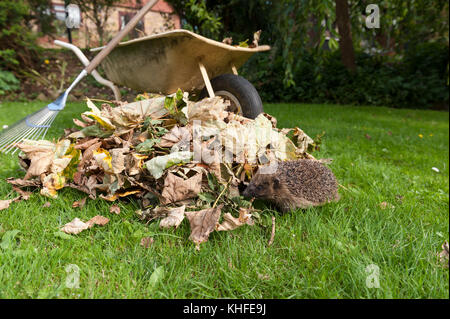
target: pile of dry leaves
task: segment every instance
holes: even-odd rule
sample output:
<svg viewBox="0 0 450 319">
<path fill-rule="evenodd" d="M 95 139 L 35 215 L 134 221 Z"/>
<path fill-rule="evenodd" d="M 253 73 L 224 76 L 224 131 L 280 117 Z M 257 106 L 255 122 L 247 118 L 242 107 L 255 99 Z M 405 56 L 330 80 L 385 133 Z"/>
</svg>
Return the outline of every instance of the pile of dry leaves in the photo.
<svg viewBox="0 0 450 319">
<path fill-rule="evenodd" d="M 207 98 L 197 102 L 190 101 L 186 93 L 179 91 L 170 97 L 157 96 L 126 104 L 103 103 L 100 110 L 91 100 L 87 101 L 88 111 L 81 114 L 81 119 L 73 119 L 79 129 L 67 129 L 57 142 L 24 140 L 18 147 L 23 151 L 19 156 L 20 166 L 27 171 L 23 179 L 7 179 L 17 189 L 28 187 L 39 187 L 42 195 L 54 198 L 58 196 L 58 190 L 64 187 L 74 188 L 87 194 L 92 199 L 100 198 L 112 202 L 131 195 L 139 201 L 141 208 L 137 213 L 142 220 L 161 219 L 160 227 L 178 227 L 185 217 L 189 220 L 191 231 L 190 239 L 197 244 L 207 241 L 211 232 L 232 230 L 245 224 L 252 224 L 258 215 L 251 203 L 239 196 L 239 188 L 245 188 L 258 166 L 273 160 L 283 160 L 313 157 L 306 152 L 315 144 L 301 129 L 276 129 L 276 119 L 266 114 L 259 115 L 254 121 L 227 111 L 228 102 L 219 97 Z M 74 220 L 61 230 L 70 233 L 76 233 L 95 224 L 105 224 L 105 220 L 86 222 Z M 110 211 L 118 214 L 117 207 L 113 206 Z M 16 200 L 28 195 L 23 192 Z"/>
</svg>

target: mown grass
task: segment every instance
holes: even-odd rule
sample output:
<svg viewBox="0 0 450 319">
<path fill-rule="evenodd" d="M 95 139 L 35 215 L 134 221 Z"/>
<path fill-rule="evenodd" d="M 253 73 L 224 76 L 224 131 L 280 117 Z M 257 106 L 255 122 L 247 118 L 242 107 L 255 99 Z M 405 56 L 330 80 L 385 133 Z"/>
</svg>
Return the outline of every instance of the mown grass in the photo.
<svg viewBox="0 0 450 319">
<path fill-rule="evenodd" d="M 45 199 L 36 191 L 29 200 L 11 204 L 10 208 L 0 212 L 0 235 L 12 230 L 19 230 L 16 243 L 12 249 L 0 249 L 0 298 L 316 298 L 449 298 L 449 271 L 439 264 L 437 256 L 443 242 L 449 238 L 449 116 L 444 112 L 329 105 L 271 104 L 265 106 L 265 111 L 277 117 L 279 127 L 299 126 L 312 137 L 326 131 L 320 151 L 314 154 L 320 158 L 333 158 L 332 168 L 342 186 L 340 201 L 322 207 L 282 214 L 267 210 L 263 215 L 266 227 L 243 227 L 231 232 L 214 232 L 198 252 L 188 239 L 190 228 L 186 219 L 177 230 L 160 230 L 156 221 L 146 225 L 135 216 L 136 203 L 121 201 L 121 215 L 109 214 L 110 202 L 89 200 L 83 209 L 72 208 L 72 202 L 85 196 L 77 191 L 63 189 L 56 200 Z M 98 214 L 111 218 L 106 227 L 95 227 L 67 240 L 54 235 L 59 228 L 76 217 L 86 220 Z M 0 155 L 0 199 L 13 198 L 15 194 L 4 179 L 11 176 L 23 176 L 14 157 Z M 0 103 L 0 125 L 9 124 L 47 103 L 5 103 Z M 83 103 L 70 103 L 58 117 L 47 137 L 58 137 L 64 128 L 72 126 L 71 119 L 86 109 Z M 66 280 L 71 280 L 71 273 L 65 270 L 72 263 L 80 268 L 79 288 L 66 288 Z M 366 282 L 372 278 L 365 268 L 372 264 L 379 267 L 379 288 L 368 288 Z M 270 218 L 276 215 L 276 235 L 272 246 L 266 246 L 270 235 Z M 152 236 L 155 242 L 147 250 L 138 244 L 143 236 Z M 156 285 L 150 276 L 157 267 L 162 267 L 164 273 Z M 382 202 L 390 203 L 384 210 L 379 206 Z M 42 207 L 47 200 L 52 204 L 49 208 Z"/>
</svg>

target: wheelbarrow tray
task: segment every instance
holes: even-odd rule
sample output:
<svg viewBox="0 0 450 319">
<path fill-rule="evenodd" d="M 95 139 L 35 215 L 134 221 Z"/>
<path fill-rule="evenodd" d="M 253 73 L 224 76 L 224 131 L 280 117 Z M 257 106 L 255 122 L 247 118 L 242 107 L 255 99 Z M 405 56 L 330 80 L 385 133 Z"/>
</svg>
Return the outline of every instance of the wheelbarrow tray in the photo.
<svg viewBox="0 0 450 319">
<path fill-rule="evenodd" d="M 204 65 L 210 78 L 227 73 L 232 73 L 232 67 L 239 68 L 255 53 L 270 50 L 270 46 L 265 45 L 252 48 L 246 48 L 229 45 L 209 39 L 186 30 L 174 30 L 121 43 L 103 60 L 102 65 L 108 79 L 116 84 L 125 86 L 139 91 L 166 94 L 172 94 L 179 88 L 185 91 L 195 91 L 204 87 L 204 82 L 199 66 L 199 61 Z M 91 51 L 101 50 L 101 48 L 96 48 Z"/>
</svg>

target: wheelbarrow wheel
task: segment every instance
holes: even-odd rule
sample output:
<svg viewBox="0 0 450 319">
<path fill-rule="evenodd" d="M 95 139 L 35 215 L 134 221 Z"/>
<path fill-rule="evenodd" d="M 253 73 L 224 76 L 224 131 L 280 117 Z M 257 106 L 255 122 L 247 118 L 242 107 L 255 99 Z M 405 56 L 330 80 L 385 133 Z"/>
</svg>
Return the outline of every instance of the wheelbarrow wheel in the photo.
<svg viewBox="0 0 450 319">
<path fill-rule="evenodd" d="M 263 108 L 261 99 L 255 87 L 246 79 L 240 76 L 232 74 L 223 74 L 216 77 L 211 80 L 211 85 L 216 96 L 220 96 L 227 100 L 229 100 L 231 104 L 229 110 L 245 117 L 253 119 L 263 112 Z M 201 92 L 199 96 L 202 99 L 209 96 L 206 87 Z"/>
</svg>

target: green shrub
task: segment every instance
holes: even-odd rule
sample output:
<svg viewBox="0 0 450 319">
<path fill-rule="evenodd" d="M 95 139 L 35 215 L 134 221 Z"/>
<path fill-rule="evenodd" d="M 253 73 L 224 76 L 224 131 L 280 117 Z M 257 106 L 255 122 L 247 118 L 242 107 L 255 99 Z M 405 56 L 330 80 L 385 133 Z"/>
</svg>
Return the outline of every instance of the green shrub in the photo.
<svg viewBox="0 0 450 319">
<path fill-rule="evenodd" d="M 19 87 L 19 80 L 15 77 L 13 73 L 8 71 L 4 71 L 0 70 L 0 95 L 4 95 L 6 92 L 11 91 L 17 90 Z"/>
<path fill-rule="evenodd" d="M 13 1 L 7 0 L 0 0 L 0 68 L 16 71 L 25 67 L 30 67 L 37 57 L 38 46 L 35 43 L 36 35 L 31 31 L 30 22 L 32 18 L 30 5 L 28 1 L 20 0 Z"/>
<path fill-rule="evenodd" d="M 448 105 L 449 98 L 448 87 L 448 60 L 449 48 L 447 43 L 424 43 L 405 51 L 405 55 L 392 57 L 378 55 L 371 55 L 361 52 L 356 52 L 356 59 L 358 67 L 356 73 L 352 74 L 343 66 L 338 51 L 332 53 L 320 54 L 305 51 L 298 53 L 298 58 L 292 70 L 295 86 L 287 87 L 283 86 L 284 72 L 284 61 L 278 54 L 255 54 L 242 69 L 241 74 L 254 84 L 264 101 L 271 102 L 339 103 L 343 104 L 380 105 L 396 107 L 426 108 L 438 104 Z"/>
</svg>

